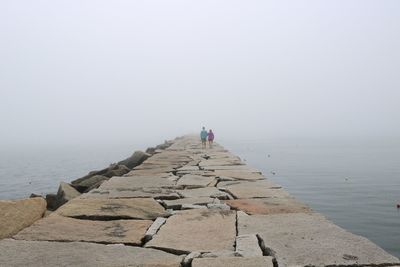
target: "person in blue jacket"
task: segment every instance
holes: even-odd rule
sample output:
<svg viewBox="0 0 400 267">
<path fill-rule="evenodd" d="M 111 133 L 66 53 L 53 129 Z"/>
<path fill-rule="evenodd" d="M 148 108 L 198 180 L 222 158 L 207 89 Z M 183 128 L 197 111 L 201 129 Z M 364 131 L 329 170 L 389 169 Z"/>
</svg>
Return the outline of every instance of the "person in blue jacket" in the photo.
<svg viewBox="0 0 400 267">
<path fill-rule="evenodd" d="M 208 135 L 208 133 L 206 129 L 204 128 L 206 127 L 202 127 L 202 132 L 201 130 L 200 136 L 202 144 L 202 147 L 203 149 L 206 148 L 206 143 Z"/>
</svg>

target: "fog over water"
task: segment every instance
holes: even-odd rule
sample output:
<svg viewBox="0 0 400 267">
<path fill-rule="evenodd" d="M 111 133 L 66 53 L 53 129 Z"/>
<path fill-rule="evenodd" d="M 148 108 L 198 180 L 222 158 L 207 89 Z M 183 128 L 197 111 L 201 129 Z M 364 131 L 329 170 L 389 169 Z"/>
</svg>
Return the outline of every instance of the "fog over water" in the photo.
<svg viewBox="0 0 400 267">
<path fill-rule="evenodd" d="M 42 194 L 56 191 L 60 181 L 70 181 L 129 156 L 135 149 L 142 149 L 185 134 L 199 132 L 202 126 L 213 129 L 216 140 L 281 185 L 293 195 L 344 228 L 368 238 L 396 256 L 400 256 L 400 210 L 395 208 L 400 199 L 400 0 L 309 0 L 274 1 L 260 0 L 145 1 L 67 0 L 54 1 L 0 0 L 0 199 L 25 198 L 32 192 Z"/>
<path fill-rule="evenodd" d="M 0 119 L 1 123 L 0 144 L 3 148 L 81 144 L 121 143 L 142 140 L 149 143 L 196 131 L 203 125 L 214 130 L 220 136 L 232 139 L 236 138 L 263 139 L 280 136 L 302 136 L 306 137 L 347 136 L 361 138 L 365 136 L 398 137 L 400 133 L 400 109 L 398 103 L 400 96 L 400 1 L 395 1 L 211 1 L 16 1 L 4 0 L 0 2 Z"/>
</svg>

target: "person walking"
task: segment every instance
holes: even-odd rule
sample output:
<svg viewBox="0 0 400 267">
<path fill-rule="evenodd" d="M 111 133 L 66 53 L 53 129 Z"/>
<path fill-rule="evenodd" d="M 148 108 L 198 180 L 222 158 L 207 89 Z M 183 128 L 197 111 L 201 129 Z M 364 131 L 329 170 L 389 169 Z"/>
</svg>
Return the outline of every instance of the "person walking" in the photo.
<svg viewBox="0 0 400 267">
<path fill-rule="evenodd" d="M 202 132 L 201 130 L 200 136 L 202 144 L 202 148 L 205 149 L 206 147 L 206 143 L 208 134 L 206 130 L 205 131 L 205 127 L 202 127 Z"/>
<path fill-rule="evenodd" d="M 213 144 L 214 138 L 214 134 L 212 130 L 210 129 L 208 133 L 208 138 L 209 146 L 211 149 Z"/>
</svg>

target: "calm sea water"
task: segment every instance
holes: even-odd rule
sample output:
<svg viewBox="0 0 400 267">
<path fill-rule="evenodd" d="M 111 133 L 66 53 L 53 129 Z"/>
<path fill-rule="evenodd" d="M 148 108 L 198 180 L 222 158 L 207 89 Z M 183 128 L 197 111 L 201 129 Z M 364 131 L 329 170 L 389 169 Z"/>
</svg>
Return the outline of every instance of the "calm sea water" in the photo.
<svg viewBox="0 0 400 267">
<path fill-rule="evenodd" d="M 254 141 L 223 140 L 219 142 L 245 160 L 248 164 L 261 170 L 269 178 L 280 184 L 293 195 L 344 228 L 354 233 L 367 237 L 392 254 L 400 257 L 400 212 L 395 205 L 400 202 L 400 141 L 394 140 L 297 140 L 282 140 Z M 0 199 L 14 199 L 27 197 L 32 193 L 43 194 L 56 191 L 60 181 L 69 181 L 82 176 L 92 170 L 103 168 L 132 154 L 133 150 L 144 149 L 144 145 L 126 144 L 107 146 L 103 145 L 96 146 L 74 147 L 54 147 L 50 149 L 16 149 L 0 152 Z M 149 147 L 157 143 L 146 142 Z"/>
<path fill-rule="evenodd" d="M 32 193 L 43 194 L 56 192 L 60 181 L 68 182 L 75 179 L 86 175 L 89 171 L 102 169 L 129 156 L 136 150 L 142 150 L 146 148 L 145 146 L 132 144 L 106 145 L 102 144 L 97 146 L 65 146 L 46 148 L 22 148 L 8 149 L 8 151 L 0 151 L 0 199 L 15 199 L 27 197 Z"/>
<path fill-rule="evenodd" d="M 323 214 L 338 225 L 352 232 L 368 238 L 395 256 L 400 257 L 400 211 L 396 206 L 400 201 L 400 140 L 377 139 L 363 140 L 291 140 L 251 141 L 227 141 L 222 143 L 233 152 L 246 160 L 248 164 L 260 169 L 267 177 L 280 184 L 294 196 L 306 203 L 315 210 Z"/>
</svg>

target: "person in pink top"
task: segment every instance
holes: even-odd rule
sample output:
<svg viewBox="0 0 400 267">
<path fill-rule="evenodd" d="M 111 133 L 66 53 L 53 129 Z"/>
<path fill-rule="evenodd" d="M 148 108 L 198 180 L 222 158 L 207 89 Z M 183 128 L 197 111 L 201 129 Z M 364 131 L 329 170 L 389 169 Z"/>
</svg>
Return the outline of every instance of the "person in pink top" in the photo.
<svg viewBox="0 0 400 267">
<path fill-rule="evenodd" d="M 209 147 L 212 148 L 212 146 L 214 139 L 214 134 L 212 130 L 210 129 L 208 133 L 208 135 Z"/>
</svg>

